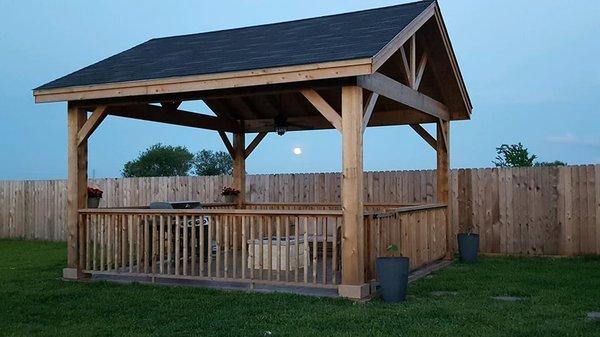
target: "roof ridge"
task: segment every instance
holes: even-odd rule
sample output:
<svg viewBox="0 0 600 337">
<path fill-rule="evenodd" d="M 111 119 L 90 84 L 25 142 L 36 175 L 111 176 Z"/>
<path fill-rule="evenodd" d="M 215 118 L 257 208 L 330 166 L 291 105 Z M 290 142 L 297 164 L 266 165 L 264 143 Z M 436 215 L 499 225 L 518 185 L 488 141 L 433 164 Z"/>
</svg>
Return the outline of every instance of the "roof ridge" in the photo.
<svg viewBox="0 0 600 337">
<path fill-rule="evenodd" d="M 438 0 L 420 0 L 402 4 L 400 4 L 373 8 L 354 11 L 342 13 L 323 15 L 314 17 L 269 23 L 241 27 L 221 29 L 216 30 L 197 33 L 193 33 L 153 38 L 145 42 L 183 37 L 187 36 L 191 36 L 224 32 L 231 31 L 243 30 L 253 28 L 279 25 L 319 19 L 325 18 L 342 16 L 360 13 L 368 12 L 405 6 L 418 4 L 419 3 L 426 3 L 430 4 Z"/>
</svg>

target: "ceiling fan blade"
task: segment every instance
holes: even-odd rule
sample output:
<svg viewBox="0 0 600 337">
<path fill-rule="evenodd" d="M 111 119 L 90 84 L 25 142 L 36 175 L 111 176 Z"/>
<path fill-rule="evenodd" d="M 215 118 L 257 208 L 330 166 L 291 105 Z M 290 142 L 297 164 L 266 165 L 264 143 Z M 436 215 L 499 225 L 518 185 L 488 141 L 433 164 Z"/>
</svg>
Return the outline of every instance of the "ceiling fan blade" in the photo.
<svg viewBox="0 0 600 337">
<path fill-rule="evenodd" d="M 287 125 L 304 129 L 308 129 L 310 130 L 314 129 L 314 127 L 306 125 L 299 124 L 295 123 L 291 123 L 287 122 Z"/>
</svg>

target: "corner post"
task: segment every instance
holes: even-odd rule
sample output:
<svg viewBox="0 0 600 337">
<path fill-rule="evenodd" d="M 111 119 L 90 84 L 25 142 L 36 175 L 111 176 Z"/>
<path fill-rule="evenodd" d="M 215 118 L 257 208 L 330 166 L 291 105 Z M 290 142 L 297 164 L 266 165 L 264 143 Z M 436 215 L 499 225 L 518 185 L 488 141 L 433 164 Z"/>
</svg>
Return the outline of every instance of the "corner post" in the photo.
<svg viewBox="0 0 600 337">
<path fill-rule="evenodd" d="M 82 254 L 85 250 L 85 225 L 80 221 L 79 214 L 79 209 L 87 208 L 87 177 L 88 153 L 87 140 L 79 143 L 78 138 L 78 133 L 87 120 L 87 112 L 84 110 L 69 103 L 67 121 L 68 119 L 68 168 L 67 191 L 67 228 L 68 232 L 67 241 L 68 250 L 67 263 L 67 267 L 63 271 L 63 278 L 75 280 L 87 277 L 82 272 L 85 262 Z"/>
<path fill-rule="evenodd" d="M 364 229 L 363 194 L 363 88 L 356 86 L 344 86 L 342 90 L 342 203 L 343 219 L 342 264 L 342 283 L 338 288 L 339 294 L 344 297 L 359 299 L 369 296 L 369 287 L 365 282 L 364 257 L 364 241 L 365 233 Z"/>
<path fill-rule="evenodd" d="M 446 250 L 445 259 L 453 259 L 454 254 L 452 241 L 453 239 L 453 234 L 451 220 L 451 209 L 449 203 L 450 198 L 449 179 L 450 172 L 449 168 L 450 156 L 449 158 L 450 140 L 450 121 L 439 120 L 437 124 L 437 145 L 436 149 L 437 155 L 437 168 L 436 172 L 437 186 L 437 202 L 439 203 L 446 204 L 446 221 L 445 225 L 446 231 Z"/>
<path fill-rule="evenodd" d="M 244 208 L 245 204 L 246 190 L 245 191 L 246 183 L 245 156 L 245 135 L 242 131 L 242 133 L 233 133 L 233 147 L 234 151 L 233 166 L 233 184 L 236 189 L 240 191 L 237 200 L 237 208 Z"/>
</svg>

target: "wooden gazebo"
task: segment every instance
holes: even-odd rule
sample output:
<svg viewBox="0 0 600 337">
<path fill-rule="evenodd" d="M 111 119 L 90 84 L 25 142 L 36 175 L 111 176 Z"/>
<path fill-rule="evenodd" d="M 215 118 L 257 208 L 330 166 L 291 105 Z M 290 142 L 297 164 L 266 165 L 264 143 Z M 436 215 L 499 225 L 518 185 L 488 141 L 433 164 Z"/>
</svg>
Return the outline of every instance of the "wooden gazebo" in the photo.
<svg viewBox="0 0 600 337">
<path fill-rule="evenodd" d="M 315 287 L 337 291 L 343 297 L 361 298 L 369 295 L 376 257 L 386 254 L 385 247 L 391 243 L 399 244 L 404 255 L 411 257 L 411 268 L 418 268 L 445 257 L 452 257 L 448 199 L 450 120 L 469 120 L 472 107 L 436 1 L 422 1 L 403 5 L 288 22 L 197 34 L 154 39 L 34 89 L 36 103 L 68 101 L 68 265 L 63 274 L 65 279 L 111 276 L 140 280 L 182 279 L 221 284 L 236 284 L 248 287 Z M 117 116 L 218 131 L 234 161 L 233 182 L 241 192 L 235 204 L 207 204 L 200 209 L 173 210 L 142 207 L 87 209 L 87 140 L 107 116 Z M 245 160 L 267 134 L 334 128 L 342 135 L 342 204 L 259 204 L 245 198 Z M 379 205 L 363 203 L 363 133 L 366 127 L 408 125 L 437 152 L 437 201 L 428 205 Z M 179 110 L 182 101 L 202 100 L 215 115 Z M 435 137 L 420 125 L 434 123 L 438 129 Z M 249 143 L 246 134 L 257 134 Z"/>
</svg>

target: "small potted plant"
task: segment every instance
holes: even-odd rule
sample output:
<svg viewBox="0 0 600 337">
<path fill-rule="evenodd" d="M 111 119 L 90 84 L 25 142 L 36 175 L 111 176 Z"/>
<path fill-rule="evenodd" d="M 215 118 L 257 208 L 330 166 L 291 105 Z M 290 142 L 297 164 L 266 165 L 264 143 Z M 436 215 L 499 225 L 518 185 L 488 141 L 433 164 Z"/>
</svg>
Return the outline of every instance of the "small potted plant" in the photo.
<svg viewBox="0 0 600 337">
<path fill-rule="evenodd" d="M 466 230 L 462 230 L 457 236 L 459 255 L 459 259 L 464 262 L 472 263 L 476 262 L 479 248 L 479 235 L 472 233 L 472 228 L 470 225 Z"/>
<path fill-rule="evenodd" d="M 103 192 L 103 191 L 97 188 L 89 187 L 87 189 L 87 207 L 90 208 L 97 208 L 99 207 L 100 199 L 102 198 Z"/>
<path fill-rule="evenodd" d="M 232 187 L 223 187 L 221 194 L 223 196 L 225 204 L 226 203 L 234 203 L 236 198 L 240 192 L 240 191 Z"/>
<path fill-rule="evenodd" d="M 388 257 L 378 257 L 376 262 L 377 272 L 379 283 L 379 288 L 384 301 L 390 303 L 396 303 L 405 300 L 406 296 L 409 272 L 409 257 L 404 257 L 399 252 L 398 245 L 392 244 L 387 247 L 387 251 L 392 255 Z"/>
</svg>

